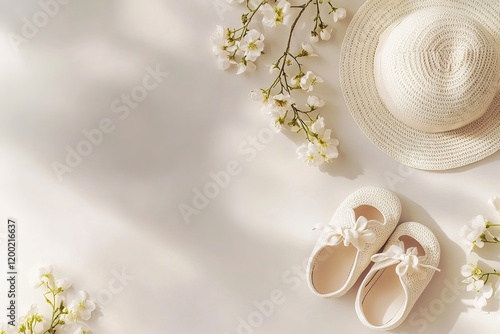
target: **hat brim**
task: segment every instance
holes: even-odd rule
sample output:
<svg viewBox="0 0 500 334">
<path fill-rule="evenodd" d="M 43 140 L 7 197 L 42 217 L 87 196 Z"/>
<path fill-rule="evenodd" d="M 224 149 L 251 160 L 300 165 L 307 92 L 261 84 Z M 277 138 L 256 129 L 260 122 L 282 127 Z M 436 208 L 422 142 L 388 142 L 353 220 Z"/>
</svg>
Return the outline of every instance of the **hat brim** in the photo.
<svg viewBox="0 0 500 334">
<path fill-rule="evenodd" d="M 481 1 L 477 0 L 367 0 L 354 16 L 348 28 L 342 45 L 340 69 L 340 78 L 343 95 L 348 108 L 355 121 L 372 143 L 394 159 L 410 167 L 426 170 L 445 170 L 464 166 L 481 160 L 500 149 L 500 92 L 498 92 L 484 115 L 472 123 L 455 130 L 438 133 L 429 133 L 414 129 L 395 118 L 385 106 L 379 95 L 375 84 L 374 67 L 374 59 L 380 35 L 393 23 L 420 9 L 437 6 L 442 6 L 456 9 L 480 23 L 486 28 L 500 46 L 500 25 L 498 19 L 500 0 Z"/>
</svg>

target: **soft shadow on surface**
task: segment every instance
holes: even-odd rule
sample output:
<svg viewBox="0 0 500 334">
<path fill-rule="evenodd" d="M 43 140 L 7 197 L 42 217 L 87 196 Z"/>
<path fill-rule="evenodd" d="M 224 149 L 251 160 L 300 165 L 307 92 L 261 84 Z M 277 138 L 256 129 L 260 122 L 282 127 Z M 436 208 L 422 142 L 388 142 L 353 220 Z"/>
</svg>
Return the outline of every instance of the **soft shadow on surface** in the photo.
<svg viewBox="0 0 500 334">
<path fill-rule="evenodd" d="M 114 26 L 114 15 L 118 10 L 119 2 L 98 3 L 93 1 L 86 13 L 97 10 L 100 15 L 92 16 L 98 26 L 104 25 L 104 20 L 110 28 L 104 33 L 77 21 L 68 30 L 74 34 L 73 38 L 60 38 L 68 33 L 62 30 L 54 31 L 48 26 L 40 33 L 43 43 L 37 38 L 28 45 L 27 55 L 32 56 L 37 48 L 43 49 L 48 63 L 70 55 L 82 59 L 76 52 L 90 40 L 109 39 L 109 48 L 116 49 L 114 55 L 124 52 L 123 58 L 131 58 L 134 69 L 126 82 L 119 76 L 107 76 L 87 77 L 88 69 L 83 65 L 93 66 L 94 61 L 91 54 L 86 55 L 87 59 L 81 63 L 67 58 L 53 75 L 74 74 L 68 84 L 54 79 L 46 81 L 59 95 L 49 96 L 50 100 L 66 100 L 65 96 L 75 96 L 74 100 L 65 102 L 59 110 L 50 105 L 40 113 L 26 110 L 6 116 L 6 122 L 18 133 L 22 131 L 31 134 L 11 143 L 19 149 L 37 158 L 49 173 L 55 176 L 50 165 L 52 161 L 64 162 L 67 145 L 74 149 L 84 137 L 81 131 L 95 129 L 103 118 L 110 118 L 116 126 L 114 132 L 105 136 L 102 144 L 93 148 L 92 154 L 84 159 L 83 163 L 64 176 L 69 183 L 80 180 L 84 190 L 88 186 L 91 198 L 98 194 L 96 201 L 102 201 L 108 191 L 111 198 L 119 199 L 121 195 L 127 197 L 127 184 L 122 181 L 130 177 L 133 186 L 135 180 L 138 186 L 148 180 L 159 180 L 162 187 L 171 186 L 173 182 L 167 178 L 173 170 L 187 174 L 196 171 L 196 166 L 202 166 L 212 153 L 206 139 L 217 135 L 214 130 L 220 120 L 231 116 L 232 110 L 218 110 L 216 115 L 206 111 L 217 109 L 211 90 L 205 88 L 214 85 L 219 85 L 218 79 L 202 76 L 195 78 L 194 73 L 204 73 L 205 65 L 198 60 L 180 58 L 175 50 L 167 51 L 171 46 L 148 43 L 136 37 L 123 34 Z M 146 72 L 143 68 L 148 65 L 154 68 L 156 64 L 171 74 L 158 89 L 149 93 L 148 98 L 124 120 L 120 119 L 121 114 L 111 111 L 111 103 L 122 94 L 128 94 L 134 86 L 141 83 Z M 75 16 L 69 4 L 53 20 L 64 21 L 66 16 Z M 215 63 L 208 46 L 205 56 L 207 62 Z M 172 7 L 163 2 L 166 11 L 172 13 Z M 174 106 L 184 105 L 185 109 L 178 109 Z M 74 105 L 75 109 L 69 109 L 67 105 Z M 44 66 L 37 58 L 38 66 Z M 113 58 L 107 60 L 113 62 Z"/>
<path fill-rule="evenodd" d="M 51 85 L 62 95 L 78 89 L 75 99 L 68 102 L 78 107 L 68 116 L 65 107 L 45 114 L 39 123 L 29 117 L 35 111 L 13 116 L 11 120 L 33 135 L 15 143 L 16 148 L 33 158 L 52 181 L 56 178 L 50 165 L 52 161 L 64 162 L 66 144 L 74 149 L 83 138 L 81 131 L 95 128 L 104 117 L 111 118 L 116 126 L 81 164 L 65 175 L 60 187 L 73 192 L 95 210 L 103 208 L 123 217 L 123 230 L 137 230 L 138 236 L 123 235 L 119 226 L 113 231 L 107 230 L 108 221 L 96 219 L 103 227 L 102 235 L 110 241 L 91 250 L 93 258 L 79 259 L 87 270 L 104 275 L 117 264 L 125 264 L 137 277 L 123 293 L 114 297 L 115 301 L 103 308 L 101 322 L 119 321 L 117 314 L 126 319 L 141 319 L 136 322 L 148 323 L 148 331 L 160 333 L 160 329 L 175 332 L 187 327 L 189 332 L 235 332 L 238 316 L 246 316 L 254 310 L 253 302 L 266 299 L 273 288 L 289 291 L 290 284 L 282 281 L 282 274 L 293 265 L 301 263 L 311 249 L 304 252 L 301 245 L 291 245 L 289 240 L 271 235 L 266 239 L 252 233 L 234 221 L 239 217 L 229 214 L 222 195 L 199 214 L 195 223 L 187 225 L 182 222 L 177 205 L 191 194 L 191 186 L 206 183 L 213 163 L 214 148 L 211 144 L 219 135 L 220 125 L 224 122 L 237 122 L 240 118 L 235 116 L 238 101 L 233 101 L 236 110 L 220 107 L 231 98 L 224 92 L 213 87 L 228 87 L 222 84 L 223 75 L 214 75 L 214 61 L 209 49 L 196 60 L 180 58 L 176 52 L 168 52 L 165 45 L 155 47 L 137 38 L 129 38 L 111 28 L 113 55 L 127 50 L 128 56 L 136 61 L 134 74 L 124 81 L 118 76 L 85 76 L 92 59 L 88 53 L 76 69 L 69 58 L 57 74 L 74 74 L 67 84 Z M 123 121 L 110 111 L 110 103 L 142 81 L 144 73 L 136 70 L 160 62 L 170 74 L 163 85 L 153 92 Z M 64 33 L 48 30 L 44 33 L 54 33 L 53 42 L 32 48 L 32 54 L 40 47 L 55 61 L 67 51 L 76 57 L 82 40 L 74 38 L 61 43 L 58 35 Z M 291 182 L 285 176 L 259 174 L 268 184 L 260 190 L 277 189 Z M 183 278 L 178 267 L 170 265 L 168 258 L 180 258 L 188 268 L 195 268 L 194 275 Z M 85 35 L 85 40 L 101 38 L 96 31 L 74 33 Z M 300 313 L 304 304 L 290 302 L 286 306 Z M 248 217 L 254 213 L 253 203 L 246 203 Z M 107 3 L 105 11 L 110 17 L 115 10 Z M 138 311 L 132 311 L 131 305 L 136 305 L 143 300 Z M 203 17 L 203 7 L 192 16 Z M 196 28 L 205 31 L 202 20 Z M 150 240 L 148 248 L 139 241 Z M 87 207 L 75 208 L 75 214 Z M 283 322 L 291 329 L 292 321 Z M 227 81 L 238 79 L 227 75 Z M 296 323 L 304 323 L 297 318 Z"/>
<path fill-rule="evenodd" d="M 320 168 L 321 171 L 326 173 L 334 177 L 344 177 L 353 180 L 360 176 L 364 175 L 364 171 L 361 166 L 347 156 L 343 154 L 342 149 L 339 149 L 339 153 L 341 156 L 336 160 L 330 163 L 322 165 Z"/>
<path fill-rule="evenodd" d="M 416 221 L 430 228 L 439 241 L 441 252 L 439 267 L 442 272 L 436 272 L 431 281 L 418 300 L 409 315 L 401 326 L 390 332 L 397 333 L 426 333 L 431 327 L 434 333 L 449 333 L 454 326 L 458 317 L 468 309 L 461 300 L 463 292 L 465 291 L 465 285 L 461 282 L 463 279 L 460 272 L 460 268 L 466 261 L 465 253 L 461 247 L 441 229 L 440 225 L 429 215 L 427 211 L 418 204 L 403 195 L 399 194 L 398 195 L 405 210 L 401 221 Z M 461 253 L 464 256 L 456 256 Z"/>
<path fill-rule="evenodd" d="M 8 145 L 35 161 L 30 167 L 41 171 L 51 180 L 57 180 L 50 164 L 54 161 L 64 162 L 66 145 L 75 148 L 83 139 L 82 130 L 95 129 L 103 118 L 112 118 L 116 127 L 73 171 L 64 175 L 64 181 L 57 186 L 74 192 L 95 210 L 103 208 L 127 218 L 122 223 L 140 227 L 140 235 L 125 240 L 120 227 L 113 231 L 106 230 L 108 222 L 102 217 L 103 234 L 110 240 L 78 258 L 79 264 L 96 273 L 106 273 L 118 263 L 136 263 L 137 278 L 123 294 L 115 297 L 115 302 L 102 310 L 104 316 L 100 321 L 137 319 L 136 324 L 147 323 L 149 332 L 165 332 L 164 321 L 166 316 L 170 332 L 178 332 L 184 327 L 198 327 L 191 332 L 206 332 L 209 327 L 214 333 L 236 321 L 236 315 L 227 319 L 225 313 L 247 296 L 250 308 L 254 299 L 262 298 L 257 286 L 242 286 L 259 269 L 269 273 L 280 259 L 275 245 L 264 246 L 260 240 L 253 240 L 236 226 L 220 224 L 231 220 L 222 212 L 217 212 L 215 217 L 203 211 L 206 220 L 195 226 L 183 225 L 177 207 L 186 185 L 197 184 L 201 175 L 206 176 L 210 170 L 206 163 L 213 154 L 209 141 L 218 136 L 219 122 L 233 119 L 234 110 L 220 108 L 220 100 L 228 99 L 212 88 L 220 85 L 221 75 L 213 79 L 215 61 L 208 45 L 198 46 L 205 51 L 198 57 L 184 59 L 166 45 L 155 46 L 138 38 L 129 38 L 110 28 L 110 35 L 116 34 L 110 42 L 118 54 L 128 48 L 128 56 L 139 61 L 135 66 L 141 70 L 124 82 L 120 76 L 87 77 L 85 64 L 92 65 L 92 53 L 76 66 L 71 57 L 61 64 L 57 60 L 73 53 L 66 50 L 80 50 L 81 43 L 101 37 L 99 31 L 74 28 L 75 36 L 60 43 L 66 31 L 54 31 L 48 26 L 43 32 L 46 43 L 38 39 L 32 41 L 25 52 L 46 76 L 39 78 L 40 90 L 44 92 L 43 82 L 58 94 L 48 97 L 52 100 L 63 99 L 68 94 L 76 97 L 58 110 L 54 108 L 26 109 L 5 115 Z M 170 74 L 163 85 L 153 92 L 123 122 L 110 110 L 111 102 L 142 82 L 146 65 L 154 67 L 159 62 Z M 179 275 L 177 268 L 168 266 L 169 262 L 156 256 L 172 257 L 178 252 L 183 260 L 197 269 L 197 279 L 180 282 L 171 278 Z M 110 3 L 94 2 L 88 13 L 98 11 L 111 26 L 115 9 Z M 198 20 L 196 28 L 204 32 L 202 38 L 208 40 L 207 20 Z M 139 248 L 137 239 L 151 241 L 159 249 Z M 44 62 L 52 65 L 58 63 L 55 73 L 43 72 Z M 210 3 L 191 15 L 201 18 Z M 75 74 L 63 82 L 57 81 L 56 76 Z M 47 210 L 59 210 L 58 203 L 49 203 Z M 124 248 L 127 254 L 135 252 L 135 257 L 123 258 Z M 43 49 L 44 61 L 34 55 Z M 40 101 L 32 101 L 33 107 L 44 101 L 40 95 Z M 269 291 L 263 278 L 264 293 L 268 295 Z M 75 208 L 75 216 L 86 207 Z M 227 305 L 221 308 L 217 312 L 215 304 Z M 241 296 L 242 289 L 251 293 Z M 168 12 L 170 5 L 162 2 Z M 123 226 L 123 230 L 130 230 L 131 226 Z M 59 18 L 70 14 L 61 12 Z M 114 319 L 120 313 L 120 319 Z"/>
<path fill-rule="evenodd" d="M 221 124 L 240 122 L 235 112 L 243 112 L 237 105 L 249 101 L 228 96 L 232 92 L 227 83 L 235 84 L 240 78 L 215 74 L 215 62 L 208 43 L 197 45 L 199 54 L 189 59 L 167 45 L 156 45 L 152 40 L 144 41 L 136 35 L 129 36 L 112 27 L 103 42 L 109 41 L 114 55 L 125 51 L 136 69 L 126 81 L 119 75 L 84 77 L 95 55 L 85 54 L 80 68 L 72 68 L 72 59 L 67 60 L 68 69 L 60 68 L 58 73 L 66 73 L 68 85 L 52 85 L 57 94 L 49 98 L 71 94 L 77 96 L 67 104 L 75 109 L 69 108 L 25 111 L 9 120 L 20 127 L 14 130 L 30 135 L 9 138 L 11 145 L 34 159 L 31 168 L 41 169 L 52 181 L 56 178 L 50 165 L 53 160 L 63 161 L 67 144 L 74 148 L 82 138 L 81 130 L 95 128 L 103 117 L 112 117 L 117 128 L 72 172 L 64 176 L 65 180 L 60 186 L 74 192 L 94 208 L 104 208 L 123 217 L 123 224 L 110 231 L 104 217 L 99 222 L 109 242 L 89 251 L 95 258 L 78 259 L 88 270 L 106 274 L 115 264 L 128 263 L 137 275 L 136 280 L 105 309 L 101 320 L 111 325 L 127 319 L 136 319 L 135 324 L 150 324 L 145 329 L 157 333 L 186 331 L 207 333 L 236 332 L 237 318 L 246 316 L 256 309 L 252 303 L 266 299 L 274 288 L 287 292 L 287 302 L 264 324 L 279 329 L 273 332 L 322 332 L 327 324 L 335 324 L 334 315 L 347 308 L 351 312 L 346 322 L 338 325 L 339 329 L 361 328 L 352 309 L 353 290 L 346 296 L 335 301 L 318 299 L 309 294 L 302 279 L 298 289 L 292 291 L 291 284 L 283 281 L 282 275 L 307 257 L 313 245 L 283 236 L 287 228 L 295 228 L 302 236 L 310 232 L 309 220 L 301 226 L 297 220 L 266 221 L 270 227 L 284 230 L 283 235 L 257 231 L 260 222 L 250 218 L 243 223 L 237 220 L 256 214 L 255 202 L 265 202 L 281 194 L 271 192 L 295 181 L 280 174 L 256 173 L 255 177 L 265 183 L 254 196 L 259 200 L 249 201 L 237 191 L 231 191 L 230 196 L 222 194 L 197 216 L 191 225 L 183 224 L 178 209 L 179 203 L 192 198 L 191 187 L 204 185 L 209 179 L 208 174 L 214 167 L 212 142 L 220 136 Z M 170 73 L 164 84 L 154 91 L 122 123 L 110 109 L 110 103 L 122 93 L 127 93 L 143 79 L 145 66 L 159 63 Z M 442 244 L 442 269 L 450 271 L 450 260 L 458 247 L 445 236 L 424 210 L 406 199 L 405 205 L 436 233 Z M 56 48 L 45 54 L 62 56 L 60 47 L 78 53 L 83 40 L 48 27 L 41 33 L 54 35 L 50 42 L 39 48 Z M 342 155 L 338 161 L 320 168 L 321 172 L 353 179 L 365 173 L 357 162 Z M 184 17 L 196 17 L 196 31 L 203 31 L 200 40 L 207 40 L 213 29 L 213 20 L 204 18 L 207 10 L 213 11 L 211 2 L 197 1 L 201 4 L 197 11 L 179 13 Z M 87 16 L 96 10 L 101 16 L 100 26 L 113 25 L 114 13 L 122 3 L 118 1 L 104 3 L 95 1 L 88 7 Z M 432 323 L 445 332 L 462 311 L 458 296 Z M 434 295 L 438 298 L 447 285 L 438 272 L 415 308 L 431 307 Z M 74 30 L 85 36 L 85 41 L 101 38 L 99 30 L 75 25 Z M 243 205 L 240 213 L 230 212 L 228 203 Z M 167 11 L 181 3 L 170 1 L 162 4 Z M 192 46 L 200 41 L 187 36 L 184 42 Z M 421 320 L 416 326 L 405 327 L 410 333 L 423 326 Z M 137 235 L 122 235 L 122 230 L 136 230 Z M 49 75 L 39 81 L 53 84 L 53 77 Z M 125 249 L 136 254 L 132 256 L 120 254 Z M 50 64 L 58 63 L 56 58 L 46 60 Z M 58 203 L 52 203 L 52 210 L 58 210 Z M 77 216 L 83 207 L 74 210 Z M 293 159 L 294 151 L 287 154 Z"/>
<path fill-rule="evenodd" d="M 433 172 L 445 174 L 446 173 L 454 173 L 456 174 L 468 171 L 478 167 L 489 165 L 497 162 L 500 161 L 500 151 L 497 151 L 491 155 L 477 162 L 464 166 L 448 170 L 442 171 L 435 171 Z"/>
</svg>

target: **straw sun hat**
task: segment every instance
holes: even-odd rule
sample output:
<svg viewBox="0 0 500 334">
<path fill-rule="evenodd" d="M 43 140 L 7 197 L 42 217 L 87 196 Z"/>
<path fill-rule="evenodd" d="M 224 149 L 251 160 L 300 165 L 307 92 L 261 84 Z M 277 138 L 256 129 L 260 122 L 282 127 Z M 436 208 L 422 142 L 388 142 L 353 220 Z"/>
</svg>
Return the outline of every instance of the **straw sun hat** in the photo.
<svg viewBox="0 0 500 334">
<path fill-rule="evenodd" d="M 447 170 L 476 162 L 500 150 L 500 0 L 367 0 L 352 19 L 342 46 L 340 74 L 343 94 L 351 114 L 365 135 L 380 149 L 396 160 L 410 167 L 427 170 Z"/>
</svg>

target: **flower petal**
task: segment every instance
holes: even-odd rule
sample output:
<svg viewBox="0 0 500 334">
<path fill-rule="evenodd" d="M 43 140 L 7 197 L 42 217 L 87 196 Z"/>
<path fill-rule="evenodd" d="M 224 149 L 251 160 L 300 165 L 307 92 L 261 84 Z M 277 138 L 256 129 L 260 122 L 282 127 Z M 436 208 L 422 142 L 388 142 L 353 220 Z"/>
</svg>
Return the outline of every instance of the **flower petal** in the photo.
<svg viewBox="0 0 500 334">
<path fill-rule="evenodd" d="M 485 228 L 486 219 L 481 215 L 477 215 L 479 216 L 474 217 L 472 221 L 471 226 L 475 229 Z"/>
<path fill-rule="evenodd" d="M 466 264 L 461 267 L 461 272 L 462 276 L 466 277 L 470 277 L 472 275 L 473 267 L 468 264 Z"/>
<path fill-rule="evenodd" d="M 500 214 L 500 199 L 499 197 L 495 197 L 489 200 L 489 204 L 494 207 L 496 211 Z"/>
<path fill-rule="evenodd" d="M 485 284 L 481 290 L 481 291 L 484 297 L 488 299 L 489 298 L 493 295 L 493 289 L 491 285 L 492 284 Z"/>
<path fill-rule="evenodd" d="M 474 290 L 479 291 L 483 288 L 484 284 L 484 281 L 482 280 L 476 280 L 476 281 L 472 283 L 474 288 Z"/>
<path fill-rule="evenodd" d="M 475 298 L 475 299 L 474 303 L 477 308 L 482 309 L 485 305 L 486 307 L 487 303 L 486 298 L 485 298 L 481 295 L 477 295 Z"/>
</svg>

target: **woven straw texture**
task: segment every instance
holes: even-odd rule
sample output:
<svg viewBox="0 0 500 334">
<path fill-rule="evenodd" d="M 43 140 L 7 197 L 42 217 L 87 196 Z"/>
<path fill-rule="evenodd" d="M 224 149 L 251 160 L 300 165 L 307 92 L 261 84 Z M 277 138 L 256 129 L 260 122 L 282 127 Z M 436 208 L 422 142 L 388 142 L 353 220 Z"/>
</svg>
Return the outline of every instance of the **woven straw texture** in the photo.
<svg viewBox="0 0 500 334">
<path fill-rule="evenodd" d="M 366 245 L 358 254 L 356 262 L 353 267 L 347 283 L 341 290 L 331 294 L 325 295 L 319 294 L 313 286 L 311 281 L 313 265 L 322 251 L 326 246 L 324 238 L 320 237 L 315 246 L 309 259 L 307 270 L 307 277 L 309 286 L 312 292 L 323 297 L 337 297 L 342 295 L 348 291 L 354 284 L 362 273 L 371 262 L 371 256 L 379 251 L 385 243 L 393 231 L 399 221 L 401 213 L 401 204 L 399 198 L 393 193 L 387 189 L 375 187 L 366 187 L 358 190 L 347 197 L 339 206 L 333 216 L 329 224 L 336 225 L 346 228 L 354 227 L 351 217 L 352 209 L 365 205 L 371 206 L 375 208 L 383 215 L 384 219 L 383 225 L 375 223 L 369 223 L 367 229 L 371 230 L 376 234 L 376 238 L 375 242 Z M 335 247 L 345 247 L 341 244 Z M 330 255 L 335 257 L 335 251 Z"/>
<path fill-rule="evenodd" d="M 425 255 L 419 257 L 420 263 L 433 266 L 437 268 L 440 260 L 440 247 L 437 239 L 430 229 L 420 223 L 412 222 L 408 222 L 398 225 L 384 247 L 382 252 L 386 252 L 390 246 L 397 243 L 398 239 L 402 236 L 409 236 L 416 240 L 423 248 Z M 419 277 L 417 273 L 411 273 L 404 275 L 402 279 L 406 288 L 406 302 L 404 311 L 399 318 L 395 318 L 383 327 L 384 330 L 392 329 L 400 325 L 408 315 L 418 299 L 431 280 L 435 272 L 433 269 L 425 268 L 419 270 L 425 270 L 425 278 Z M 376 327 L 368 323 L 362 312 L 361 302 L 370 290 L 378 281 L 378 279 L 386 268 L 377 271 L 374 265 L 364 279 L 358 291 L 355 308 L 359 318 L 367 326 L 376 329 Z M 392 270 L 391 266 L 388 270 Z"/>
<path fill-rule="evenodd" d="M 500 45 L 500 0 L 368 0 L 355 15 L 347 31 L 342 47 L 340 73 L 342 90 L 347 105 L 354 119 L 363 132 L 377 147 L 396 160 L 410 167 L 427 170 L 445 170 L 471 164 L 488 156 L 500 149 L 500 93 L 498 76 L 499 52 L 481 49 L 485 45 Z M 454 118 L 441 112 L 434 114 L 431 110 L 441 110 L 433 107 L 426 94 L 432 94 L 433 87 L 419 87 L 425 80 L 427 74 L 425 68 L 421 71 L 422 77 L 410 81 L 405 73 L 387 80 L 390 84 L 388 91 L 399 92 L 401 99 L 394 104 L 402 106 L 401 113 L 405 113 L 424 126 L 450 126 L 466 121 L 464 114 L 460 114 L 461 105 L 477 107 L 478 114 L 482 107 L 481 103 L 492 101 L 482 116 L 466 125 L 453 130 L 434 133 L 418 130 L 397 119 L 388 109 L 379 95 L 375 82 L 374 71 L 374 60 L 380 35 L 390 26 L 419 11 L 433 7 L 444 7 L 457 13 L 457 22 L 450 21 L 449 32 L 455 28 L 459 31 L 475 30 L 479 32 L 473 36 L 464 35 L 459 38 L 450 38 L 445 41 L 462 40 L 464 61 L 454 59 L 455 64 L 465 64 L 451 70 L 449 78 L 444 75 L 440 79 L 445 81 L 448 87 L 453 86 L 456 79 L 456 92 L 442 97 L 442 104 L 448 106 L 455 111 Z M 401 68 L 408 59 L 403 55 L 395 58 L 393 65 Z M 474 69 L 468 60 L 472 59 L 479 67 Z M 436 63 L 436 59 L 427 59 L 428 64 Z M 447 118 L 448 125 L 441 119 L 444 114 Z M 421 31 L 433 28 L 421 27 Z M 494 42 L 486 40 L 488 35 Z M 464 88 L 464 81 L 470 86 Z M 425 45 L 423 40 L 419 45 Z M 393 67 L 392 73 L 397 73 Z M 453 57 L 458 56 L 455 51 Z M 428 115 L 432 116 L 424 120 Z"/>
</svg>

